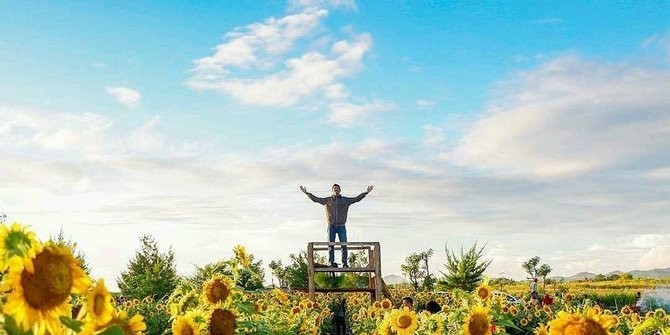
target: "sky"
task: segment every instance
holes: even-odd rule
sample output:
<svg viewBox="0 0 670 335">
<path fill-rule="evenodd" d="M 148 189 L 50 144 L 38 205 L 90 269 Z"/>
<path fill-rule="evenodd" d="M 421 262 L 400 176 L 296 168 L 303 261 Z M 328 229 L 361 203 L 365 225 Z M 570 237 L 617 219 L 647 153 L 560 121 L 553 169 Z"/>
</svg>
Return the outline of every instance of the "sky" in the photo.
<svg viewBox="0 0 670 335">
<path fill-rule="evenodd" d="M 0 209 L 13 221 L 29 225 L 43 241 L 61 231 L 85 254 L 95 278 L 104 278 L 111 288 L 140 246 L 139 236 L 152 235 L 162 250 L 175 252 L 178 273 L 189 275 L 197 267 L 232 256 L 232 248 L 239 243 L 266 266 L 273 260 L 283 261 L 327 237 L 323 208 L 299 192 L 300 184 L 318 196 L 329 196 L 332 183 L 340 183 L 344 196 L 356 196 L 372 184 L 375 190 L 349 210 L 348 241 L 381 243 L 382 275 L 401 274 L 400 265 L 408 255 L 433 249 L 431 272 L 445 272 L 446 250 L 484 246 L 484 259 L 492 259 L 487 276 L 525 279 L 521 263 L 536 255 L 553 268 L 551 276 L 653 269 L 670 267 L 670 48 L 669 1 L 365 1 L 341 0 L 195 1 L 90 1 L 48 2 L 0 1 Z M 268 268 L 266 282 L 273 281 Z"/>
</svg>

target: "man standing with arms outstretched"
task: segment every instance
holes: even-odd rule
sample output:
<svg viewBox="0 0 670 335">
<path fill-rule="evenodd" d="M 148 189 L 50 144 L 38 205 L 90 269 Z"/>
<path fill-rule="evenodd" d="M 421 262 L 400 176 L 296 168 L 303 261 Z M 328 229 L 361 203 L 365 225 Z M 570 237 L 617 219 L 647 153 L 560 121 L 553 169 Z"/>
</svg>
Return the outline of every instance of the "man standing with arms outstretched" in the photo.
<svg viewBox="0 0 670 335">
<path fill-rule="evenodd" d="M 305 187 L 301 185 L 300 190 L 304 193 L 314 202 L 324 205 L 328 227 L 328 234 L 329 242 L 335 242 L 335 236 L 337 235 L 340 242 L 347 242 L 346 227 L 347 214 L 349 206 L 363 199 L 366 195 L 372 191 L 374 187 L 371 185 L 367 187 L 367 191 L 360 194 L 356 197 L 352 198 L 348 197 L 344 197 L 340 195 L 341 189 L 337 183 L 332 186 L 332 194 L 330 197 L 320 198 L 315 196 L 307 191 Z M 343 267 L 349 267 L 348 262 L 348 254 L 346 246 L 342 246 L 342 261 Z M 338 267 L 334 260 L 334 250 L 333 246 L 329 246 L 329 262 L 332 267 Z"/>
</svg>

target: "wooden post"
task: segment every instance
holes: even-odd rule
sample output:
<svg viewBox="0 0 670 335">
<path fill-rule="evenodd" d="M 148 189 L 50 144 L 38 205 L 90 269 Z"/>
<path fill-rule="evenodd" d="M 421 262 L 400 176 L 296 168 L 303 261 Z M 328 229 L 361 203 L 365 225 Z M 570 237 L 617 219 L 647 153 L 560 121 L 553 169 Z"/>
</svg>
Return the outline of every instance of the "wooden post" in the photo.
<svg viewBox="0 0 670 335">
<path fill-rule="evenodd" d="M 309 299 L 314 301 L 315 297 L 315 285 L 314 281 L 315 277 L 314 266 L 314 253 L 313 242 L 309 242 L 308 245 L 307 257 L 308 265 L 308 285 Z"/>
<path fill-rule="evenodd" d="M 382 296 L 383 283 L 381 275 L 381 255 L 380 246 L 379 242 L 375 242 L 374 244 L 375 278 L 375 300 L 381 300 Z"/>
</svg>

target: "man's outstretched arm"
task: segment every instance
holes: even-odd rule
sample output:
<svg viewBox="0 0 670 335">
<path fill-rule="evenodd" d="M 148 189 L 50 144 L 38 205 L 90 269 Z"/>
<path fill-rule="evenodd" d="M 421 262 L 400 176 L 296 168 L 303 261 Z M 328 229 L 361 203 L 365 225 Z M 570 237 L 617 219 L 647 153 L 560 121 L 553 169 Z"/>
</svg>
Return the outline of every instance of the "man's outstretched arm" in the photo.
<svg viewBox="0 0 670 335">
<path fill-rule="evenodd" d="M 352 204 L 360 201 L 361 200 L 369 193 L 374 189 L 374 185 L 370 185 L 367 187 L 367 191 L 360 194 L 357 197 L 351 198 L 350 204 Z"/>
<path fill-rule="evenodd" d="M 315 196 L 307 191 L 306 187 L 305 187 L 301 185 L 300 188 L 301 191 L 308 196 L 311 201 L 312 199 L 312 201 L 320 204 L 325 205 L 326 201 L 326 198 L 320 198 Z"/>
</svg>

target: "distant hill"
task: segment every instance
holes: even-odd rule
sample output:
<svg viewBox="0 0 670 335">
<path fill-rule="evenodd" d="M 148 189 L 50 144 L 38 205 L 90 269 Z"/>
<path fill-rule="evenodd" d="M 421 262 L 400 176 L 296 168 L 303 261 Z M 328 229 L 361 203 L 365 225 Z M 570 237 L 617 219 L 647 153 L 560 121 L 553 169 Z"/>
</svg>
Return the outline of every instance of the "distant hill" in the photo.
<svg viewBox="0 0 670 335">
<path fill-rule="evenodd" d="M 382 277 L 385 283 L 388 285 L 402 284 L 409 283 L 409 281 L 403 277 L 395 274 L 391 274 L 391 275 L 384 276 Z"/>
<path fill-rule="evenodd" d="M 635 278 L 670 278 L 670 267 L 666 268 L 647 270 L 634 270 L 626 272 L 631 274 Z M 557 276 L 549 277 L 553 280 L 557 280 L 574 281 L 588 279 L 593 279 L 597 274 L 589 272 L 581 272 L 574 275 L 567 277 Z M 618 275 L 625 273 L 617 270 L 604 274 L 605 276 Z"/>
</svg>

